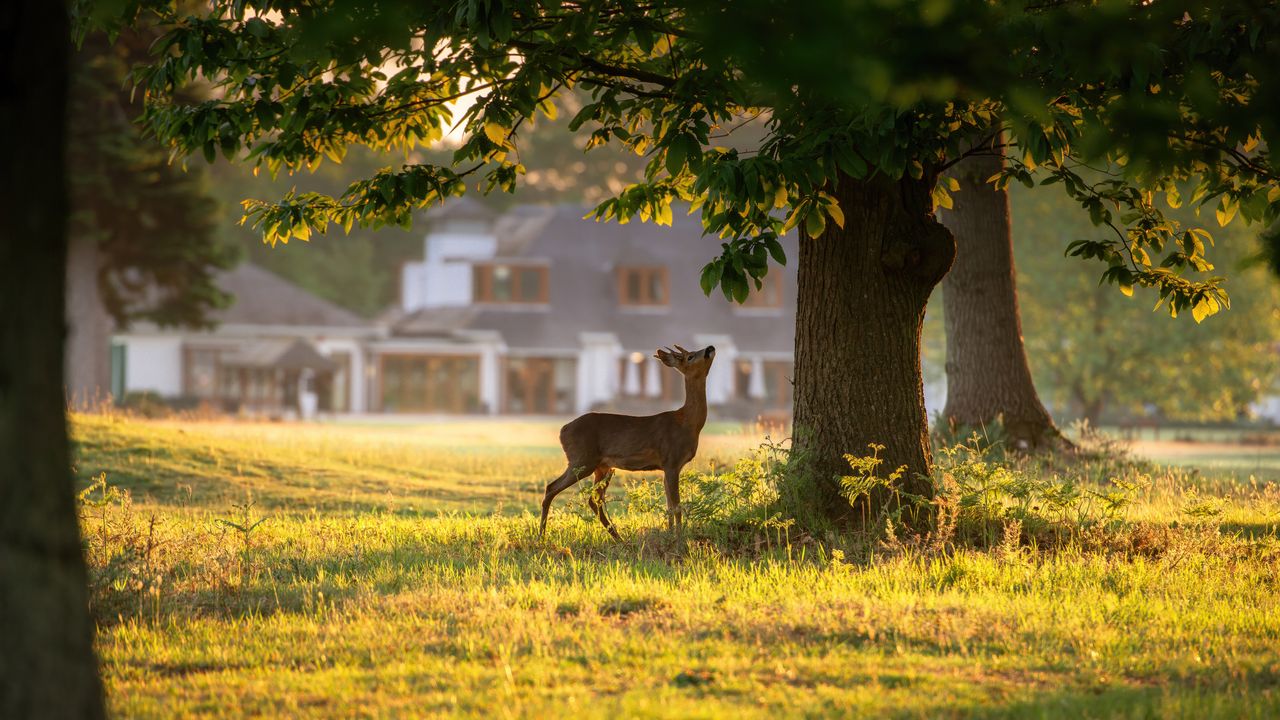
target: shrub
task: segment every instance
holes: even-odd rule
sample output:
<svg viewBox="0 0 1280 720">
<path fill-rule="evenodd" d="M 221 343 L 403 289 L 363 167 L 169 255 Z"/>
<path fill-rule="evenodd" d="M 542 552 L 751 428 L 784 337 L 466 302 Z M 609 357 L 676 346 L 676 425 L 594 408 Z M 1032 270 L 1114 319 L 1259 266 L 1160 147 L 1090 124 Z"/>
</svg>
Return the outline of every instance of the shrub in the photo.
<svg viewBox="0 0 1280 720">
<path fill-rule="evenodd" d="M 707 473 L 687 472 L 681 476 L 681 499 L 685 520 L 691 531 L 704 534 L 764 539 L 768 543 L 783 542 L 796 522 L 784 512 L 779 491 L 788 475 L 788 450 L 780 444 L 767 442 L 739 460 L 728 471 Z M 666 513 L 665 497 L 659 486 L 650 482 L 632 482 L 625 485 L 628 513 Z M 591 491 L 589 484 L 584 490 L 584 494 Z"/>
<path fill-rule="evenodd" d="M 1114 528 L 1138 494 L 1150 481 L 1146 476 L 1117 475 L 1100 482 L 1092 482 L 1072 473 L 1063 477 L 1042 467 L 993 462 L 989 457 L 990 450 L 977 441 L 941 449 L 934 477 L 939 522 L 951 523 L 957 543 L 986 548 L 1010 543 L 1008 525 L 1016 522 L 1026 542 L 1055 544 L 1079 538 L 1081 532 L 1095 528 Z"/>
</svg>

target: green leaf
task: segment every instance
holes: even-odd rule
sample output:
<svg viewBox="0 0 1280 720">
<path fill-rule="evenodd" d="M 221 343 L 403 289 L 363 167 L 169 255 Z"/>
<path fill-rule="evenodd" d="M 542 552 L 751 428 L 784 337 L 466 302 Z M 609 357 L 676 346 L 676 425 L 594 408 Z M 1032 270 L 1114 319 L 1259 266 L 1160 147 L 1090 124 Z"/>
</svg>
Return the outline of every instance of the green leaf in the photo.
<svg viewBox="0 0 1280 720">
<path fill-rule="evenodd" d="M 786 266 L 786 258 L 784 248 L 775 236 L 771 235 L 766 235 L 764 241 L 769 252 L 773 259 L 781 266 Z"/>
<path fill-rule="evenodd" d="M 1218 208 L 1215 214 L 1219 225 L 1223 227 L 1227 226 L 1235 216 L 1239 207 L 1239 203 L 1225 196 L 1221 200 Z"/>
<path fill-rule="evenodd" d="M 845 217 L 843 212 L 839 206 L 838 202 L 834 201 L 826 205 L 826 211 L 828 216 L 835 222 L 837 226 L 843 229 L 845 222 Z"/>
<path fill-rule="evenodd" d="M 684 167 L 686 162 L 686 147 L 681 138 L 678 138 L 667 147 L 665 161 L 665 166 L 669 174 L 674 177 L 680 174 Z"/>
<path fill-rule="evenodd" d="M 507 133 L 508 129 L 499 123 L 492 121 L 486 121 L 483 126 L 483 131 L 487 138 L 496 145 L 501 147 L 505 147 Z"/>
<path fill-rule="evenodd" d="M 808 236 L 815 239 L 820 237 L 824 233 L 826 225 L 823 213 L 815 209 L 809 212 L 805 218 L 805 230 Z"/>
<path fill-rule="evenodd" d="M 1197 324 L 1201 323 L 1205 318 L 1213 315 L 1219 312 L 1221 306 L 1216 299 L 1209 295 L 1205 295 L 1192 307 L 1192 314 L 1193 318 Z"/>
<path fill-rule="evenodd" d="M 711 292 L 720 283 L 723 269 L 722 263 L 718 260 L 707 264 L 703 269 L 700 278 L 700 285 L 704 294 L 709 296 Z"/>
<path fill-rule="evenodd" d="M 750 290 L 749 286 L 745 279 L 740 277 L 734 277 L 735 281 L 733 291 L 734 300 L 740 304 L 744 303 L 748 298 Z"/>
</svg>

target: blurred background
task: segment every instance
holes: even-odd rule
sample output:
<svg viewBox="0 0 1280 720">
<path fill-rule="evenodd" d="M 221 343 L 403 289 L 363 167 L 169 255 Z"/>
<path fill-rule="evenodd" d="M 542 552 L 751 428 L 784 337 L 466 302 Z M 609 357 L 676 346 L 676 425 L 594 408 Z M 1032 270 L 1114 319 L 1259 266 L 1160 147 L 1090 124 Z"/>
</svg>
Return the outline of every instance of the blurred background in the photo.
<svg viewBox="0 0 1280 720">
<path fill-rule="evenodd" d="M 557 126 L 575 115 L 579 98 L 561 98 L 560 120 L 542 122 L 522 140 L 522 160 L 529 172 L 516 195 L 474 193 L 416 217 L 412 229 L 354 230 L 271 247 L 240 221 L 243 198 L 276 199 L 292 188 L 340 194 L 348 183 L 407 160 L 354 149 L 341 165 L 327 163 L 311 174 L 271 178 L 227 162 L 171 164 L 167 151 L 139 135 L 133 120 L 141 110 L 122 85 L 127 67 L 148 45 L 145 30 L 112 45 L 90 41 L 77 56 L 73 147 L 75 214 L 69 281 L 68 397 L 76 409 L 111 404 L 154 415 L 177 411 L 267 418 L 567 416 L 599 408 L 642 413 L 675 407 L 684 397 L 679 376 L 651 358 L 658 345 L 717 346 L 717 361 L 707 387 L 712 418 L 785 425 L 789 421 L 796 284 L 794 266 L 771 270 L 763 288 L 742 305 L 699 291 L 698 273 L 718 253 L 718 239 L 702 237 L 699 220 L 678 211 L 673 225 L 599 223 L 583 218 L 593 206 L 642 176 L 644 160 L 611 145 L 584 152 L 588 136 Z M 1199 325 L 1151 312 L 1152 297 L 1126 297 L 1100 284 L 1094 264 L 1061 262 L 1066 244 L 1097 232 L 1064 194 L 1028 190 L 1011 186 L 1015 253 L 1025 340 L 1038 391 L 1060 426 L 1080 419 L 1129 431 L 1208 427 L 1243 430 L 1270 427 L 1280 418 L 1275 372 L 1280 345 L 1280 288 L 1254 256 L 1257 230 L 1238 223 L 1220 230 L 1215 258 L 1230 281 L 1233 309 Z M 925 326 L 925 397 L 931 416 L 946 398 L 941 292 L 937 292 Z M 447 162 L 447 146 L 408 160 Z"/>
</svg>

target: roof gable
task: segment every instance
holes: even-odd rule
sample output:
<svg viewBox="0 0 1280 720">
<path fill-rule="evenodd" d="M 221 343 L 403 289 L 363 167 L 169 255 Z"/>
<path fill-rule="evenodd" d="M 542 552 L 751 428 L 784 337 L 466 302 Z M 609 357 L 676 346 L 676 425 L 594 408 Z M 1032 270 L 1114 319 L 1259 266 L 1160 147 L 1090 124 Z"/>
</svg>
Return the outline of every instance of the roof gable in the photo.
<svg viewBox="0 0 1280 720">
<path fill-rule="evenodd" d="M 244 263 L 219 275 L 216 282 L 220 288 L 234 296 L 232 306 L 213 313 L 213 319 L 222 324 L 348 327 L 369 326 L 368 322 L 351 312 L 317 296 L 252 263 Z"/>
</svg>

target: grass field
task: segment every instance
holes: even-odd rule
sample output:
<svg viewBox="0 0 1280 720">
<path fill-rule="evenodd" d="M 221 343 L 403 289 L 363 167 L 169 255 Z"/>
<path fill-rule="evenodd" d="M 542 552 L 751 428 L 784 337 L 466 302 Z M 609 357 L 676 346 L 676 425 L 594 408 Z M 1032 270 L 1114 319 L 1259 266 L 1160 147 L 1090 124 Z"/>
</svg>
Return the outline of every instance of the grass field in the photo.
<svg viewBox="0 0 1280 720">
<path fill-rule="evenodd" d="M 614 485 L 611 510 L 624 541 L 611 542 L 573 490 L 561 495 L 546 540 L 538 539 L 533 511 L 543 484 L 563 470 L 554 423 L 485 423 L 393 427 L 168 422 L 76 415 L 76 470 L 85 487 L 104 478 L 81 502 L 101 654 L 111 708 L 120 717 L 409 717 L 454 716 L 515 717 L 1280 717 L 1280 495 L 1275 462 L 1258 460 L 1258 473 L 1114 470 L 1144 480 L 1126 505 L 1106 522 L 1059 520 L 1050 536 L 1004 521 L 995 543 L 896 537 L 817 537 L 772 528 L 745 531 L 692 520 L 684 538 L 666 532 L 645 491 L 657 482 L 639 475 Z M 694 470 L 714 476 L 751 450 L 761 437 L 729 428 L 710 428 Z M 1073 470 L 1046 470 L 1101 492 L 1115 466 L 1104 463 Z M 954 472 L 996 477 L 991 467 L 967 464 Z"/>
</svg>

